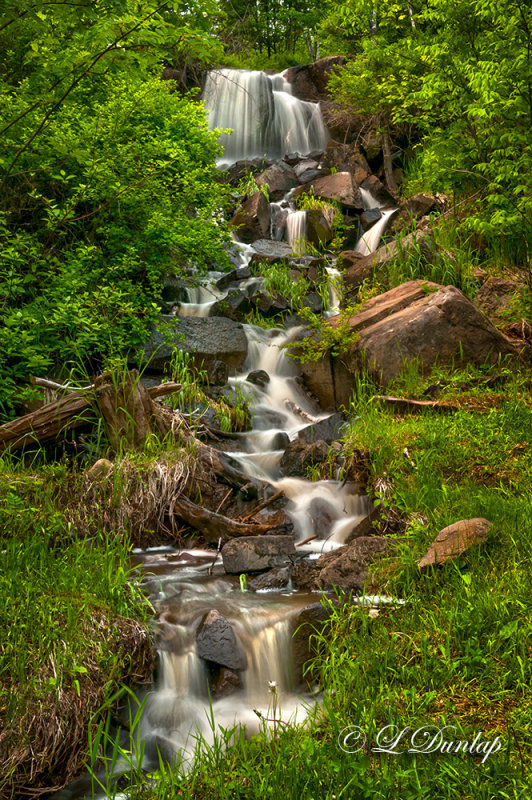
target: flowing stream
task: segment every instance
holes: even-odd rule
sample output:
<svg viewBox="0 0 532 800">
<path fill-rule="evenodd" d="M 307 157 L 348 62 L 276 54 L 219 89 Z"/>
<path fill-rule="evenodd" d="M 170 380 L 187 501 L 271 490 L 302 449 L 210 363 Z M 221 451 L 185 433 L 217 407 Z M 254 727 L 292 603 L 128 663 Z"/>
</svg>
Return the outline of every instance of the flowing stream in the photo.
<svg viewBox="0 0 532 800">
<path fill-rule="evenodd" d="M 210 745 L 221 728 L 231 730 L 236 723 L 244 724 L 249 734 L 258 731 L 263 719 L 302 720 L 316 701 L 308 692 L 301 693 L 292 653 L 294 621 L 303 607 L 319 601 L 319 594 L 293 590 L 289 583 L 279 590 L 243 591 L 238 578 L 225 574 L 220 558 L 212 551 L 180 551 L 168 546 L 134 552 L 134 561 L 143 575 L 143 587 L 156 611 L 158 651 L 158 679 L 146 696 L 138 730 L 142 743 L 144 769 L 158 769 L 159 753 L 167 760 L 187 764 L 199 742 Z M 252 414 L 252 430 L 240 435 L 229 455 L 238 468 L 252 478 L 268 482 L 289 499 L 287 510 L 294 523 L 297 550 L 311 559 L 340 546 L 368 510 L 367 498 L 359 494 L 355 485 L 334 480 L 313 481 L 281 475 L 280 462 L 288 440 L 293 440 L 303 428 L 326 417 L 299 386 L 297 364 L 287 356 L 285 346 L 294 337 L 294 330 L 267 329 L 245 325 L 249 354 L 242 370 L 229 383 L 249 398 Z M 283 76 L 223 69 L 209 74 L 203 96 L 210 111 L 210 125 L 224 130 L 238 121 L 236 132 L 222 137 L 227 162 L 262 155 L 277 156 L 296 151 L 302 154 L 324 148 L 328 136 L 317 105 L 294 99 Z M 245 668 L 225 675 L 221 685 L 214 686 L 208 663 L 198 656 L 196 637 L 204 618 L 215 609 L 229 622 L 246 662 Z M 287 237 L 297 255 L 304 248 L 306 215 L 290 206 L 290 193 L 281 204 L 272 204 L 272 239 L 275 219 L 284 214 Z M 212 282 L 189 289 L 188 302 L 179 304 L 179 316 L 208 317 L 213 304 L 225 295 Z M 365 235 L 357 247 L 362 253 L 376 248 L 390 212 L 384 211 L 381 220 Z M 247 265 L 253 252 L 252 246 L 238 245 L 240 264 Z M 249 382 L 248 374 L 260 370 L 267 374 L 268 381 Z M 332 280 L 330 296 L 333 313 L 338 301 Z M 379 205 L 365 192 L 364 201 L 369 209 Z M 116 771 L 126 771 L 129 765 L 118 760 Z M 83 797 L 84 793 L 61 793 L 61 797 Z M 327 269 L 331 279 L 338 276 L 336 269 Z M 271 682 L 275 682 L 275 695 L 271 691 Z"/>
</svg>

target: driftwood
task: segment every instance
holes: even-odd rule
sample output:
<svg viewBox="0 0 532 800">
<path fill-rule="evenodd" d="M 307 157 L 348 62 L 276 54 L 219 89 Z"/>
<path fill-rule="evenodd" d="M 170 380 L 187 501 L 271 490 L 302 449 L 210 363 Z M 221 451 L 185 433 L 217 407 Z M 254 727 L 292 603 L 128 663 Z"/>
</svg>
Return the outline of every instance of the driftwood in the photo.
<svg viewBox="0 0 532 800">
<path fill-rule="evenodd" d="M 258 505 L 249 513 L 244 517 L 240 518 L 242 522 L 245 522 L 267 507 L 280 498 L 284 496 L 284 492 L 281 490 L 279 490 L 270 497 L 265 500 Z"/>
<path fill-rule="evenodd" d="M 371 400 L 383 402 L 387 405 L 391 406 L 400 412 L 418 412 L 427 409 L 438 411 L 443 413 L 448 412 L 455 412 L 459 410 L 458 405 L 437 400 L 418 400 L 407 398 L 403 398 L 385 395 L 375 395 Z"/>
<path fill-rule="evenodd" d="M 102 376 L 99 390 L 96 385 L 75 390 L 68 389 L 68 393 L 61 398 L 44 406 L 36 411 L 0 426 L 0 452 L 7 449 L 19 449 L 29 443 L 39 443 L 57 439 L 70 430 L 95 422 L 96 418 L 95 409 L 99 409 L 109 425 L 118 425 L 117 430 L 122 431 L 127 427 L 128 413 L 138 413 L 139 407 L 132 402 L 124 388 L 121 395 L 117 391 L 117 400 L 113 402 L 109 385 Z M 158 408 L 151 403 L 153 399 L 179 391 L 181 386 L 175 383 L 162 384 L 147 390 L 137 382 L 129 380 L 130 394 L 135 394 L 138 389 L 146 393 L 142 400 L 142 409 L 149 409 L 149 414 L 159 419 Z M 63 390 L 66 388 L 45 379 L 34 379 L 33 383 L 42 387 Z M 120 414 L 120 396 L 125 414 Z M 102 406 L 99 408 L 98 391 Z"/>
<path fill-rule="evenodd" d="M 247 523 L 236 521 L 215 512 L 210 511 L 197 505 L 182 495 L 176 501 L 174 507 L 174 513 L 190 526 L 201 532 L 205 539 L 210 542 L 217 542 L 220 537 L 227 538 L 238 536 L 256 536 L 271 533 L 275 534 L 284 530 L 284 526 L 275 526 L 270 522 L 261 524 L 253 523 Z"/>
</svg>

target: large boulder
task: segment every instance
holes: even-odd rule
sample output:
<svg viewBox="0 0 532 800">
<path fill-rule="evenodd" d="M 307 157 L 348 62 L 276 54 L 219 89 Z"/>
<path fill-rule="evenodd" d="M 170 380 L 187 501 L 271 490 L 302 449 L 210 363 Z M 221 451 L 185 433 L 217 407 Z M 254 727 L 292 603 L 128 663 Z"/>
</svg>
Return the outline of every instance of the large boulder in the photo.
<svg viewBox="0 0 532 800">
<path fill-rule="evenodd" d="M 296 439 L 289 444 L 282 457 L 280 463 L 281 470 L 284 475 L 290 477 L 307 477 L 308 468 L 321 463 L 327 459 L 329 448 L 326 442 L 318 440 L 311 443 L 307 443 L 298 439 Z"/>
<path fill-rule="evenodd" d="M 255 182 L 259 188 L 265 187 L 270 200 L 275 202 L 280 200 L 292 189 L 299 185 L 300 181 L 293 168 L 284 161 L 279 161 L 255 178 Z"/>
<path fill-rule="evenodd" d="M 351 398 L 355 384 L 354 377 L 366 369 L 375 381 L 384 386 L 399 376 L 406 363 L 416 361 L 421 372 L 427 372 L 436 364 L 469 363 L 479 366 L 487 361 L 494 362 L 501 356 L 516 356 L 517 352 L 513 344 L 489 322 L 481 312 L 454 286 L 443 287 L 428 281 L 417 280 L 408 282 L 367 301 L 349 321 L 349 328 L 343 354 L 339 357 L 323 356 L 318 362 L 309 362 L 302 365 L 302 375 L 309 390 L 315 394 L 324 409 L 347 405 Z M 314 335 L 309 331 L 299 331 L 293 345 L 295 349 L 304 337 Z M 332 317 L 327 323 L 333 326 L 340 324 L 340 317 Z M 349 347 L 349 334 L 353 342 Z"/>
<path fill-rule="evenodd" d="M 349 371 L 356 372 L 364 361 L 373 378 L 384 385 L 398 377 L 405 364 L 415 359 L 422 373 L 428 371 L 434 364 L 447 365 L 458 363 L 480 365 L 488 361 L 494 364 L 500 356 L 516 355 L 515 348 L 475 307 L 455 286 L 442 287 L 423 281 L 412 281 L 371 300 L 350 321 L 350 331 L 359 333 L 359 338 L 351 350 L 351 359 L 344 360 Z"/>
<path fill-rule="evenodd" d="M 222 557 L 225 570 L 227 574 L 237 574 L 262 571 L 290 563 L 290 557 L 296 554 L 293 536 L 285 535 L 263 535 L 259 536 L 248 536 L 230 539 L 222 549 Z"/>
<path fill-rule="evenodd" d="M 329 205 L 325 205 L 323 209 L 312 209 L 307 211 L 306 216 L 306 237 L 308 242 L 316 247 L 326 244 L 334 238 L 335 233 L 333 223 L 337 212 L 335 208 Z"/>
<path fill-rule="evenodd" d="M 333 169 L 337 171 L 345 171 L 351 173 L 356 183 L 361 185 L 370 175 L 370 169 L 366 159 L 359 148 L 355 143 L 347 144 L 342 143 L 331 140 L 328 144 L 319 163 L 321 168 L 328 171 Z"/>
<path fill-rule="evenodd" d="M 196 637 L 197 654 L 201 658 L 232 670 L 244 670 L 247 665 L 247 659 L 229 622 L 216 610 L 211 610 L 203 620 Z"/>
<path fill-rule="evenodd" d="M 231 219 L 229 223 L 234 230 L 236 235 L 240 241 L 249 244 L 259 239 L 265 239 L 269 238 L 270 232 L 270 209 L 268 201 L 262 191 L 258 191 L 249 198 L 243 202 L 241 208 Z"/>
<path fill-rule="evenodd" d="M 524 289 L 524 285 L 520 282 L 504 278 L 496 277 L 490 277 L 483 283 L 478 292 L 476 298 L 476 302 L 483 311 L 492 319 L 499 321 L 504 320 L 505 315 L 511 314 L 518 305 Z"/>
<path fill-rule="evenodd" d="M 364 205 L 360 191 L 351 173 L 347 172 L 339 172 L 319 178 L 315 181 L 303 185 L 299 187 L 294 191 L 293 196 L 297 196 L 303 193 L 308 193 L 318 197 L 324 200 L 333 200 L 348 208 L 355 208 L 363 211 Z"/>
<path fill-rule="evenodd" d="M 261 263 L 273 263 L 276 261 L 290 258 L 292 254 L 292 249 L 289 243 L 265 239 L 260 239 L 253 242 L 253 254 L 250 261 L 250 265 Z"/>
<path fill-rule="evenodd" d="M 196 365 L 209 370 L 215 361 L 222 361 L 234 370 L 238 370 L 243 364 L 247 355 L 248 343 L 242 324 L 226 318 L 218 317 L 197 318 L 191 317 L 179 318 L 163 315 L 164 335 L 158 328 L 154 327 L 148 341 L 144 347 L 143 360 L 148 362 L 148 369 L 152 371 L 163 372 L 178 349 L 190 353 Z"/>
</svg>

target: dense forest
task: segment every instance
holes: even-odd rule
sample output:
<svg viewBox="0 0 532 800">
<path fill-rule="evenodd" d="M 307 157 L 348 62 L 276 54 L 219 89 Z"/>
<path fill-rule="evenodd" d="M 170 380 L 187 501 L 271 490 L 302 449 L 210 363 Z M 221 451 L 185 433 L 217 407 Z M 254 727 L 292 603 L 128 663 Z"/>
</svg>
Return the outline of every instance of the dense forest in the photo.
<svg viewBox="0 0 532 800">
<path fill-rule="evenodd" d="M 3 0 L 0 20 L 0 798 L 38 797 L 89 774 L 93 784 L 65 797 L 96 796 L 222 798 L 525 798 L 530 774 L 530 537 L 532 466 L 532 10 L 528 0 L 254 0 L 144 0 Z M 369 503 L 363 537 L 377 537 L 387 558 L 375 561 L 361 584 L 308 582 L 325 611 L 311 635 L 305 677 L 320 690 L 320 706 L 302 727 L 277 719 L 276 683 L 272 681 L 273 724 L 256 737 L 221 727 L 185 770 L 157 749 L 158 768 L 143 769 L 140 712 L 129 706 L 130 744 L 112 740 L 119 705 L 138 683 L 149 685 L 153 671 L 154 609 L 131 559 L 132 547 L 216 548 L 241 536 L 293 533 L 288 492 L 225 456 L 253 425 L 252 397 L 234 386 L 235 374 L 251 361 L 235 356 L 241 331 L 229 327 L 230 346 L 212 364 L 194 359 L 185 325 L 175 340 L 168 331 L 195 290 L 215 284 L 230 293 L 215 294 L 219 337 L 228 323 L 262 328 L 257 337 L 280 335 L 315 402 L 315 416 L 282 397 L 302 426 L 341 413 L 344 427 L 322 443 L 307 439 L 285 477 L 335 483 L 338 498 L 351 483 L 362 486 Z M 320 65 L 310 101 L 319 102 L 332 141 L 321 154 L 298 153 L 221 168 L 220 130 L 211 129 L 202 93 L 209 71 L 260 70 L 295 81 L 305 65 Z M 451 328 L 467 331 L 454 351 L 442 332 L 439 357 L 426 361 L 420 344 L 388 380 L 369 364 L 369 336 L 358 320 L 390 296 L 402 315 L 408 303 L 422 303 L 449 289 L 457 304 Z M 423 725 L 453 726 L 453 740 L 498 739 L 504 744 L 484 762 L 473 754 L 400 754 L 338 747 L 344 728 L 358 726 L 375 738 L 387 726 L 421 731 Z M 271 222 L 285 198 L 329 230 L 281 255 L 240 262 L 233 235 L 245 242 L 243 219 L 264 226 L 262 238 L 273 241 Z M 67 427 L 41 441 L 36 427 L 17 442 L 13 430 L 47 403 L 72 402 L 71 388 L 95 390 L 98 403 L 76 399 Z M 479 522 L 442 566 L 419 567 L 432 541 L 454 524 Z M 354 201 L 316 191 L 319 174 L 298 186 L 309 159 L 329 178 L 348 175 Z M 360 261 L 359 234 L 393 207 L 394 221 Z M 368 610 L 350 601 L 367 587 L 405 602 Z M 156 378 L 138 383 L 156 336 L 158 352 L 170 351 Z M 259 569 L 240 569 L 233 587 L 244 595 Z M 381 192 L 378 210 L 362 204 L 360 186 Z M 274 170 L 294 178 L 276 198 Z M 333 401 L 324 400 L 322 364 L 328 364 Z M 244 280 L 261 284 L 253 298 L 230 281 Z M 271 380 L 252 365 L 247 385 Z M 212 377 L 226 359 L 223 382 Z"/>
</svg>

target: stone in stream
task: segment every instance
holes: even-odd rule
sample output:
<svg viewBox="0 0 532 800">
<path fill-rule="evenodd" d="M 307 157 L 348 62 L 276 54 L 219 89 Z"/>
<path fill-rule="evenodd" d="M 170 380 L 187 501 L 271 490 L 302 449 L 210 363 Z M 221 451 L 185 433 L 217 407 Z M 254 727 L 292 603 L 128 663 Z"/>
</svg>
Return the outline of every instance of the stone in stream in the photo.
<svg viewBox="0 0 532 800">
<path fill-rule="evenodd" d="M 264 239 L 260 239 L 253 242 L 253 248 L 254 252 L 250 261 L 250 266 L 259 263 L 272 263 L 279 260 L 286 259 L 290 259 L 292 252 L 291 246 L 285 242 Z"/>
<path fill-rule="evenodd" d="M 160 320 L 164 325 L 164 334 L 153 326 L 149 341 L 145 344 L 143 355 L 150 371 L 162 372 L 171 361 L 176 349 L 190 353 L 198 367 L 209 369 L 209 365 L 216 361 L 222 361 L 230 368 L 236 370 L 241 368 L 247 355 L 248 343 L 242 324 L 223 317 L 207 317 L 203 318 L 191 317 L 178 318 L 164 315 Z"/>
<path fill-rule="evenodd" d="M 170 275 L 166 275 L 163 279 L 163 284 L 162 299 L 166 302 L 174 304 L 177 303 L 187 303 L 189 298 L 187 286 L 182 278 Z"/>
<path fill-rule="evenodd" d="M 255 182 L 259 188 L 264 187 L 266 188 L 270 201 L 276 202 L 280 200 L 293 188 L 299 185 L 299 180 L 293 168 L 284 161 L 279 161 L 266 170 L 255 178 Z"/>
<path fill-rule="evenodd" d="M 234 230 L 236 235 L 241 242 L 250 244 L 257 240 L 269 238 L 270 228 L 270 210 L 268 201 L 262 191 L 258 191 L 242 203 L 240 210 L 230 219 L 229 224 Z"/>
<path fill-rule="evenodd" d="M 256 385 L 263 387 L 267 385 L 270 381 L 270 377 L 265 370 L 254 370 L 249 373 L 246 378 L 247 381 Z"/>
<path fill-rule="evenodd" d="M 225 571 L 229 574 L 237 574 L 262 571 L 279 566 L 283 566 L 290 562 L 290 557 L 296 554 L 293 536 L 283 535 L 261 535 L 257 536 L 247 536 L 230 539 L 221 550 Z"/>
<path fill-rule="evenodd" d="M 315 497 L 310 501 L 308 512 L 312 520 L 314 529 L 320 539 L 327 539 L 331 531 L 331 527 L 338 517 L 337 511 L 332 504 L 320 497 Z"/>
<path fill-rule="evenodd" d="M 493 524 L 484 518 L 472 518 L 451 524 L 440 531 L 424 556 L 418 564 L 420 570 L 432 565 L 441 564 L 460 555 L 473 546 L 481 544 L 486 540 Z"/>
<path fill-rule="evenodd" d="M 232 670 L 222 667 L 219 670 L 211 685 L 211 690 L 213 698 L 218 699 L 222 698 L 242 689 L 242 680 L 240 675 Z"/>
<path fill-rule="evenodd" d="M 280 464 L 281 471 L 285 476 L 294 477 L 307 477 L 308 467 L 318 464 L 326 460 L 329 450 L 328 444 L 322 440 L 310 443 L 297 439 L 290 443 L 282 457 Z"/>
<path fill-rule="evenodd" d="M 244 670 L 247 666 L 247 659 L 230 624 L 218 611 L 213 609 L 204 617 L 196 637 L 197 654 L 201 658 L 232 670 Z"/>
<path fill-rule="evenodd" d="M 272 589 L 283 589 L 288 587 L 290 580 L 290 567 L 278 567 L 272 569 L 265 573 L 249 580 L 246 585 L 246 588 L 252 591 L 258 591 Z"/>
<path fill-rule="evenodd" d="M 326 418 L 321 420 L 306 427 L 298 433 L 298 439 L 307 443 L 309 443 L 320 440 L 330 443 L 342 437 L 349 422 L 349 415 L 344 412 L 336 412 Z"/>
<path fill-rule="evenodd" d="M 247 295 L 247 292 L 238 290 L 232 290 L 223 298 L 215 302 L 210 310 L 209 316 L 218 317 L 226 317 L 238 322 L 244 322 L 246 315 L 253 309 Z"/>
<path fill-rule="evenodd" d="M 224 275 L 216 281 L 216 287 L 223 291 L 229 288 L 231 284 L 240 282 L 240 281 L 249 279 L 252 276 L 248 266 L 234 269 Z"/>
</svg>

